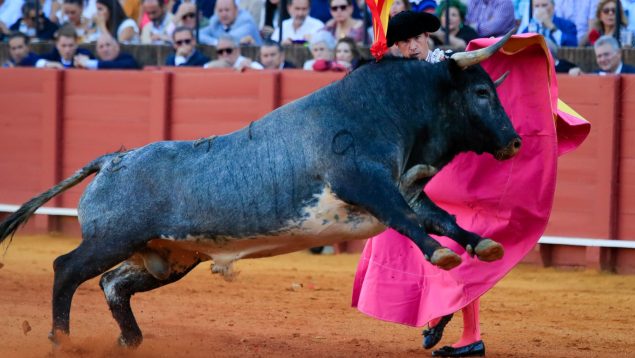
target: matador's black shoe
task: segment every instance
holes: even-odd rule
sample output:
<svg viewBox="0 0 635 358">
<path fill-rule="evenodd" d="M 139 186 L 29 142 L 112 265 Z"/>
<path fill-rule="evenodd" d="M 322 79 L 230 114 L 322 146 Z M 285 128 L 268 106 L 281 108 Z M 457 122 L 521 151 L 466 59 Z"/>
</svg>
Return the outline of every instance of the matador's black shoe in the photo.
<svg viewBox="0 0 635 358">
<path fill-rule="evenodd" d="M 445 346 L 438 350 L 432 351 L 432 356 L 439 357 L 462 357 L 485 356 L 485 347 L 483 342 L 484 341 L 481 340 L 465 346 L 455 348 L 450 346 Z"/>
<path fill-rule="evenodd" d="M 450 315 L 443 316 L 437 325 L 429 329 L 423 330 L 422 335 L 424 336 L 423 341 L 423 346 L 425 349 L 429 349 L 433 347 L 441 340 L 445 326 L 449 323 L 453 316 L 453 314 L 448 314 Z"/>
</svg>

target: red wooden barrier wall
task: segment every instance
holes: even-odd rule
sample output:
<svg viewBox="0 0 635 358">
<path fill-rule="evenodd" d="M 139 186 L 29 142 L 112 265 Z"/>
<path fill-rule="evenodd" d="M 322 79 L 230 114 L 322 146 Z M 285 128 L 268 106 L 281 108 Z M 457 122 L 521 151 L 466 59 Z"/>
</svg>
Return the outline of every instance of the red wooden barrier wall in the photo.
<svg viewBox="0 0 635 358">
<path fill-rule="evenodd" d="M 162 139 L 194 139 L 215 134 L 225 134 L 248 124 L 281 105 L 341 78 L 343 73 L 317 73 L 305 71 L 249 71 L 245 73 L 170 68 L 131 72 L 109 71 L 105 72 L 72 70 L 66 71 L 23 69 L 0 69 L 0 79 L 3 85 L 0 91 L 0 203 L 20 204 L 53 185 L 99 155 L 124 147 L 131 148 Z M 561 98 L 592 122 L 593 129 L 587 141 L 576 151 L 561 158 L 555 204 L 548 231 L 549 235 L 614 239 L 635 239 L 635 150 L 629 144 L 635 142 L 635 77 L 605 77 L 587 76 L 575 78 L 563 76 L 559 78 Z M 622 272 L 635 272 L 635 250 L 614 250 L 564 246 L 542 245 L 541 252 L 544 262 L 556 265 L 586 265 L 617 269 Z M 29 225 L 31 230 L 45 231 L 51 228 L 76 235 L 78 226 L 75 218 L 37 216 Z M 50 202 L 48 206 L 75 207 L 86 182 Z"/>
</svg>

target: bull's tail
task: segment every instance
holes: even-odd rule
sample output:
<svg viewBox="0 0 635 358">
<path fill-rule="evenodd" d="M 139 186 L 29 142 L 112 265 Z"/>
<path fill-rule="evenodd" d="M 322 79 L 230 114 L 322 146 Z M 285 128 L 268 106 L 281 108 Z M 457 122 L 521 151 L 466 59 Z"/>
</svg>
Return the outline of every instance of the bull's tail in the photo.
<svg viewBox="0 0 635 358">
<path fill-rule="evenodd" d="M 4 221 L 0 222 L 0 244 L 8 237 L 12 237 L 19 227 L 26 222 L 33 213 L 40 207 L 54 197 L 79 183 L 88 176 L 100 170 L 105 163 L 118 153 L 111 153 L 100 157 L 94 160 L 79 170 L 72 176 L 62 181 L 58 184 L 47 191 L 33 198 L 24 204 L 15 212 L 8 217 Z"/>
</svg>

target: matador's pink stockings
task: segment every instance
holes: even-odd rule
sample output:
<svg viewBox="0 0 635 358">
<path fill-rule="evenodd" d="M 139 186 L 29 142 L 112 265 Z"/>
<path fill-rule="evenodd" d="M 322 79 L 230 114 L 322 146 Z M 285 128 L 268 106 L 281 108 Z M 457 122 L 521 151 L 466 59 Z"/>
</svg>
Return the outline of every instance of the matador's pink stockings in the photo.
<svg viewBox="0 0 635 358">
<path fill-rule="evenodd" d="M 462 347 L 481 340 L 480 324 L 479 317 L 479 307 L 480 299 L 477 298 L 462 309 L 463 323 L 463 334 L 459 341 L 453 344 L 452 347 Z M 429 327 L 435 327 L 441 319 L 441 317 L 429 321 Z"/>
</svg>

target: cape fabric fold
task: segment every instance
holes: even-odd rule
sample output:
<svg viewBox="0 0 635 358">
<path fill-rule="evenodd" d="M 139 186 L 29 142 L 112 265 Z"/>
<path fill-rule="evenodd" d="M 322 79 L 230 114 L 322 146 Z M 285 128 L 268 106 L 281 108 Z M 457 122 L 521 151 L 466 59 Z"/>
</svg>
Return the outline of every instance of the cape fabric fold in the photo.
<svg viewBox="0 0 635 358">
<path fill-rule="evenodd" d="M 357 269 L 353 290 L 352 304 L 365 314 L 383 320 L 414 326 L 422 326 L 432 319 L 457 311 L 489 290 L 513 268 L 535 245 L 545 230 L 553 202 L 556 181 L 557 157 L 578 147 L 590 132 L 590 124 L 557 99 L 557 81 L 551 57 L 542 36 L 525 34 L 512 37 L 501 50 L 481 64 L 494 80 L 509 70 L 510 74 L 498 89 L 500 99 L 523 142 L 522 148 L 517 156 L 507 161 L 497 162 L 491 155 L 461 154 L 432 179 L 425 189 L 432 200 L 457 218 L 457 223 L 466 229 L 500 242 L 505 248 L 505 258 L 488 264 L 469 257 L 459 245 L 446 237 L 436 237 L 440 242 L 462 256 L 463 263 L 453 270 L 444 271 L 426 262 L 421 252 L 409 239 L 390 229 L 367 241 Z M 468 45 L 468 51 L 488 46 L 498 39 L 476 39 Z"/>
</svg>

